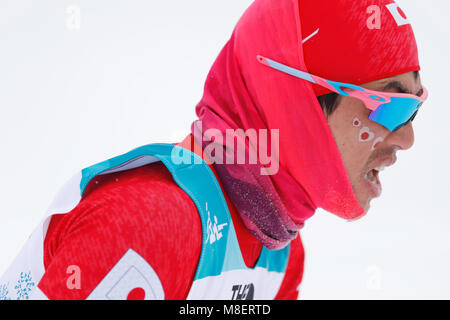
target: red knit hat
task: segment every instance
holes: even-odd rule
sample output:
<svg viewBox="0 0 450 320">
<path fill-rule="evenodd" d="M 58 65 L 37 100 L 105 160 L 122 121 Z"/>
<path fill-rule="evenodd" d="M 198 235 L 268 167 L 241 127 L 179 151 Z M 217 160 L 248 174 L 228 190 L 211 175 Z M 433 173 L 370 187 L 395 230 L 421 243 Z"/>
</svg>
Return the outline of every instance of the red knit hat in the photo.
<svg viewBox="0 0 450 320">
<path fill-rule="evenodd" d="M 299 8 L 303 42 L 304 58 L 307 69 L 311 73 L 331 80 L 350 83 L 359 85 L 364 83 L 408 72 L 420 70 L 416 43 L 412 28 L 405 14 L 396 3 L 391 0 L 368 1 L 328 0 L 300 0 Z M 314 85 L 316 96 L 331 92 L 322 87 Z"/>
</svg>

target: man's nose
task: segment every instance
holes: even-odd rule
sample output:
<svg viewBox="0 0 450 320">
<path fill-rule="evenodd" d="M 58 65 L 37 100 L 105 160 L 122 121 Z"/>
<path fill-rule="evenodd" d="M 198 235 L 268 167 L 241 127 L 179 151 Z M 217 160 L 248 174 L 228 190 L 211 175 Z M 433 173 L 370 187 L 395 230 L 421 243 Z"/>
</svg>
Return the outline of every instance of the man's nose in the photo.
<svg viewBox="0 0 450 320">
<path fill-rule="evenodd" d="M 409 123 L 403 126 L 399 129 L 395 131 L 390 133 L 385 141 L 385 142 L 389 144 L 396 145 L 402 150 L 406 150 L 412 147 L 414 143 L 414 132 L 413 127 L 411 122 L 409 122 Z"/>
</svg>

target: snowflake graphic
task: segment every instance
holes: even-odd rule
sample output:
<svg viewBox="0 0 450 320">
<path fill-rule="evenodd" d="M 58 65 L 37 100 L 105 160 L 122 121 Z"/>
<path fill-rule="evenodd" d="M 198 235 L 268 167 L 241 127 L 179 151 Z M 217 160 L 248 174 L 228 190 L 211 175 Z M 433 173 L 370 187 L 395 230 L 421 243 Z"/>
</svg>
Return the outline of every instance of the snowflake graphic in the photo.
<svg viewBox="0 0 450 320">
<path fill-rule="evenodd" d="M 8 297 L 9 290 L 8 289 L 8 285 L 6 284 L 4 284 L 0 286 L 0 300 L 10 300 L 12 299 Z"/>
<path fill-rule="evenodd" d="M 21 300 L 25 299 L 28 300 L 30 292 L 35 285 L 36 284 L 32 281 L 31 272 L 25 273 L 26 272 L 21 272 L 20 274 L 20 278 L 17 282 L 17 284 L 14 288 L 18 291 L 16 291 L 17 295 L 17 300 Z"/>
</svg>

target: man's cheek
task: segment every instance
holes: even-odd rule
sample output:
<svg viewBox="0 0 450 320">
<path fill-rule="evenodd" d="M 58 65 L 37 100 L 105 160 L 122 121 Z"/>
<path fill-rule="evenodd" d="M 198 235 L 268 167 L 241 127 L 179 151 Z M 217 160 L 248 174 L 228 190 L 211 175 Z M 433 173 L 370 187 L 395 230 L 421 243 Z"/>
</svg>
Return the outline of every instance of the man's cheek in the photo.
<svg viewBox="0 0 450 320">
<path fill-rule="evenodd" d="M 377 135 L 376 131 L 368 126 L 370 125 L 365 125 L 363 121 L 361 120 L 356 116 L 355 116 L 352 121 L 352 125 L 357 132 L 357 138 L 359 143 L 368 144 L 366 143 L 371 143 L 370 148 L 371 151 L 378 147 L 380 143 L 384 141 L 384 137 L 382 135 L 378 136 Z"/>
</svg>

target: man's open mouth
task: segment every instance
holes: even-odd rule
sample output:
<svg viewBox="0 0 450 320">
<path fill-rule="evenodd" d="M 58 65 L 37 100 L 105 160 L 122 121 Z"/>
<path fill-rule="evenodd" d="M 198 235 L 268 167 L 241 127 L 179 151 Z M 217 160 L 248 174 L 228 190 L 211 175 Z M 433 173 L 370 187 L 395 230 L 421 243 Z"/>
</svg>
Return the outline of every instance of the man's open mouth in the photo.
<svg viewBox="0 0 450 320">
<path fill-rule="evenodd" d="M 364 177 L 365 179 L 369 184 L 370 189 L 373 197 L 377 197 L 381 194 L 382 188 L 382 186 L 379 179 L 379 168 L 378 168 L 370 170 Z"/>
<path fill-rule="evenodd" d="M 390 158 L 385 158 L 381 160 L 374 162 L 374 167 L 367 172 L 364 177 L 364 179 L 368 182 L 368 186 L 371 191 L 371 193 L 373 197 L 377 197 L 381 195 L 382 189 L 382 185 L 380 181 L 379 174 L 379 172 L 384 170 L 386 167 L 391 166 L 395 163 L 396 159 L 397 158 L 394 157 Z"/>
</svg>

